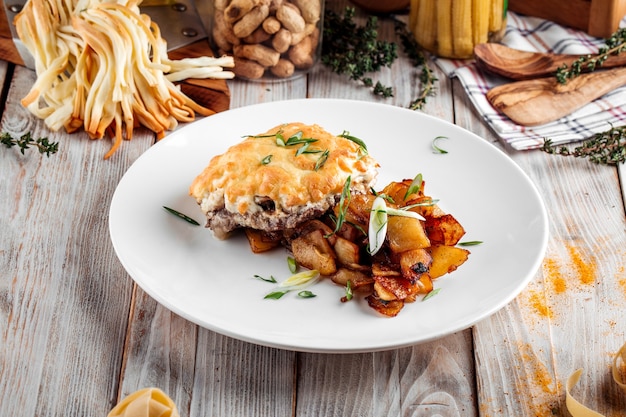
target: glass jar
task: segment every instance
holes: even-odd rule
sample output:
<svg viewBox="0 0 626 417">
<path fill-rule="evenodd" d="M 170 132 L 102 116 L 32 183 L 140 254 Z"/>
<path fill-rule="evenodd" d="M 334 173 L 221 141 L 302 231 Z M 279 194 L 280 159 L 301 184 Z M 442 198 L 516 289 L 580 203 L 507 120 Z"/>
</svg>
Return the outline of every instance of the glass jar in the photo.
<svg viewBox="0 0 626 417">
<path fill-rule="evenodd" d="M 472 58 L 474 46 L 481 43 L 500 41 L 506 28 L 507 12 L 507 0 L 411 0 L 409 20 L 409 26 L 418 44 L 426 50 L 441 57 L 461 59 Z"/>
<path fill-rule="evenodd" d="M 211 19 L 205 19 L 210 24 L 210 36 L 216 54 L 233 56 L 235 63 L 233 70 L 237 77 L 249 80 L 288 80 L 305 74 L 319 61 L 321 54 L 324 7 L 324 0 L 208 0 L 212 5 L 207 9 Z"/>
</svg>

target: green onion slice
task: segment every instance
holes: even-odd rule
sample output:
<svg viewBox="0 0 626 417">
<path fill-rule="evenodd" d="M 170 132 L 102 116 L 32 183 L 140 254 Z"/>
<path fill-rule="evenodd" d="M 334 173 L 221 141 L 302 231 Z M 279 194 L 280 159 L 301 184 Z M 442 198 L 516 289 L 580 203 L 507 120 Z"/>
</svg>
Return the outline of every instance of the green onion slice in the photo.
<svg viewBox="0 0 626 417">
<path fill-rule="evenodd" d="M 387 231 L 388 209 L 384 198 L 378 195 L 373 202 L 370 214 L 369 228 L 368 232 L 369 244 L 369 251 L 371 255 L 376 254 L 382 247 L 384 243 Z"/>
</svg>

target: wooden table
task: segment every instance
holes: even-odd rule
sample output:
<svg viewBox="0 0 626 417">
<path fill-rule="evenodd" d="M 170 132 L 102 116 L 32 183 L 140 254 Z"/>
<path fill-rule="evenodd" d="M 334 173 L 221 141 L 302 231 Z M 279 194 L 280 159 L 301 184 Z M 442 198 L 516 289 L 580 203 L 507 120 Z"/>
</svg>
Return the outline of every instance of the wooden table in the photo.
<svg viewBox="0 0 626 417">
<path fill-rule="evenodd" d="M 50 132 L 18 103 L 36 79 L 32 71 L 0 60 L 2 90 L 0 131 L 18 136 L 28 132 L 60 142 L 60 152 L 47 158 L 32 150 L 23 155 L 15 148 L 0 151 L 0 416 L 105 416 L 122 397 L 144 387 L 159 387 L 174 400 L 183 416 L 569 416 L 565 406 L 565 380 L 576 368 L 585 370 L 573 393 L 583 403 L 609 417 L 626 416 L 626 396 L 611 379 L 610 366 L 614 354 L 626 340 L 626 234 L 625 197 L 626 167 L 596 166 L 585 160 L 549 155 L 539 151 L 516 152 L 504 149 L 538 187 L 549 212 L 550 236 L 546 258 L 530 285 L 508 306 L 469 329 L 432 342 L 391 351 L 357 354 L 313 354 L 274 349 L 235 340 L 199 327 L 166 310 L 138 288 L 117 259 L 108 234 L 108 211 L 114 190 L 125 171 L 154 141 L 153 135 L 142 129 L 109 160 L 102 159 L 111 144 L 107 140 L 91 141 L 82 133 Z M 262 102 L 305 97 L 326 97 L 378 101 L 405 108 L 418 93 L 417 75 L 403 56 L 378 76 L 383 83 L 396 87 L 393 99 L 375 99 L 368 91 L 318 65 L 308 77 L 277 84 L 230 82 L 233 108 Z M 504 147 L 475 112 L 458 82 L 439 73 L 438 91 L 422 111 L 464 127 L 498 147 Z M 393 24 L 383 20 L 380 33 L 392 39 Z M 340 10 L 345 1 L 332 1 L 327 6 Z"/>
</svg>

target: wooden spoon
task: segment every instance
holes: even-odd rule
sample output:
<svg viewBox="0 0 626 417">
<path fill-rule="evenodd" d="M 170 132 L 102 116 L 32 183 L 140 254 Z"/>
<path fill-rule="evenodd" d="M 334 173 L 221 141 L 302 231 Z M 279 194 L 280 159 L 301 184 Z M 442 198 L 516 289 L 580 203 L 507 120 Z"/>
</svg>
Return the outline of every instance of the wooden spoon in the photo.
<svg viewBox="0 0 626 417">
<path fill-rule="evenodd" d="M 551 122 L 569 114 L 609 92 L 621 86 L 626 84 L 626 68 L 617 68 L 610 70 L 596 71 L 591 73 L 583 74 L 570 80 L 565 84 L 561 84 L 553 77 L 518 81 L 492 88 L 486 95 L 492 106 L 507 116 L 516 123 L 525 126 L 535 126 Z"/>
<path fill-rule="evenodd" d="M 483 43 L 475 46 L 474 51 L 475 61 L 479 68 L 509 78 L 516 80 L 523 80 L 544 77 L 554 75 L 557 69 L 565 64 L 569 67 L 580 55 L 546 53 L 528 52 L 510 48 L 500 44 L 492 43 Z M 609 68 L 626 65 L 626 54 L 620 54 L 618 55 L 610 55 L 603 64 L 601 68 Z M 588 71 L 583 65 L 583 71 Z"/>
</svg>

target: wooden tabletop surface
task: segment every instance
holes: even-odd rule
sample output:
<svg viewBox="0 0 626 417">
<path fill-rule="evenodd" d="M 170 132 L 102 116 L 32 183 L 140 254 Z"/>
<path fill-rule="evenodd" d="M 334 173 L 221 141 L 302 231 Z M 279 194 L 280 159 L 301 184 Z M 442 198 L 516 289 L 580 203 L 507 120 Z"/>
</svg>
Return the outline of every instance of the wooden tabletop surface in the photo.
<svg viewBox="0 0 626 417">
<path fill-rule="evenodd" d="M 565 385 L 569 374 L 582 367 L 582 378 L 572 391 L 578 400 L 607 417 L 626 416 L 626 394 L 612 381 L 611 359 L 626 340 L 626 167 L 597 166 L 585 160 L 551 155 L 538 151 L 515 151 L 505 148 L 474 110 L 458 82 L 437 71 L 439 88 L 422 111 L 461 126 L 505 151 L 537 186 L 548 210 L 550 234 L 545 260 L 527 288 L 504 308 L 470 328 L 432 342 L 383 352 L 351 354 L 317 354 L 274 349 L 236 340 L 199 327 L 164 308 L 137 286 L 118 261 L 109 236 L 108 212 L 115 187 L 131 164 L 154 143 L 154 135 L 142 128 L 108 160 L 102 159 L 111 144 L 108 140 L 89 140 L 84 133 L 51 132 L 19 104 L 35 80 L 35 72 L 0 60 L 1 110 L 0 131 L 19 136 L 28 132 L 60 142 L 59 152 L 46 158 L 32 149 L 23 155 L 16 149 L 0 148 L 0 416 L 104 416 L 125 396 L 144 387 L 159 387 L 174 400 L 182 416 L 350 416 L 569 416 L 565 403 Z M 306 77 L 289 82 L 271 84 L 230 81 L 231 108 L 291 98 L 341 98 L 379 102 L 406 108 L 418 92 L 417 74 L 403 55 L 391 68 L 383 70 L 378 76 L 382 83 L 395 86 L 394 98 L 375 98 L 369 91 L 319 65 Z M 393 24 L 383 19 L 380 30 L 383 37 L 393 38 Z M 346 1 L 329 1 L 326 6 L 341 10 Z"/>
</svg>

